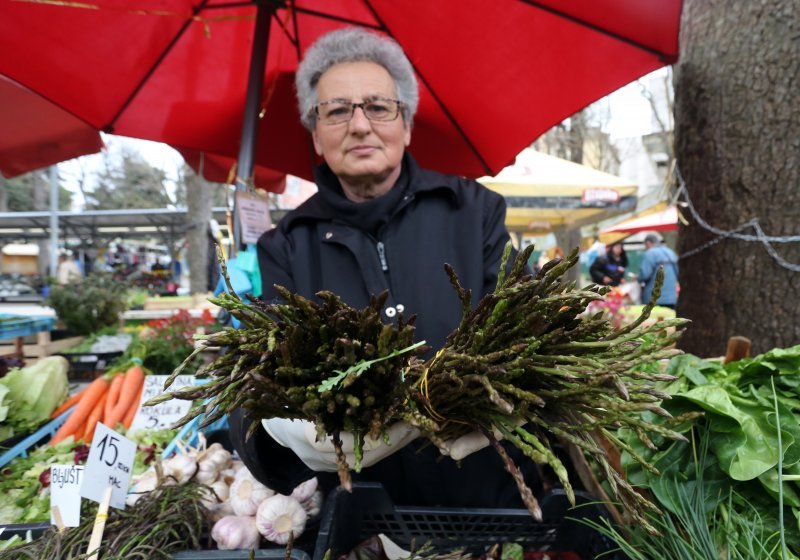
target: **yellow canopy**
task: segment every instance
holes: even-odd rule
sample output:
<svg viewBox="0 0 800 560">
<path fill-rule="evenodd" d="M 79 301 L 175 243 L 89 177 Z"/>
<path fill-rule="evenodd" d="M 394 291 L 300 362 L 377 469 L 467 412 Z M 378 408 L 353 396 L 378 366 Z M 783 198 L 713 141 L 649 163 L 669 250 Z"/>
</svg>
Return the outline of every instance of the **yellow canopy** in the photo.
<svg viewBox="0 0 800 560">
<path fill-rule="evenodd" d="M 636 206 L 637 186 L 633 182 L 575 163 L 542 153 L 529 148 L 518 155 L 514 164 L 505 168 L 496 177 L 484 177 L 477 180 L 490 189 L 504 196 L 508 207 L 506 225 L 509 230 L 520 232 L 542 232 L 564 226 L 573 228 L 600 221 L 614 215 L 633 211 Z"/>
</svg>

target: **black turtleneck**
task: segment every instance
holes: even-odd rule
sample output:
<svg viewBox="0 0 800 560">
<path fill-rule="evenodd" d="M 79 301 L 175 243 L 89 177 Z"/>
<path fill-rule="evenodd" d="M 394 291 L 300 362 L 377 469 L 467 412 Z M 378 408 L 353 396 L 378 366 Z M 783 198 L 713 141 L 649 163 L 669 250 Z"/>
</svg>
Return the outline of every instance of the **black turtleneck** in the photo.
<svg viewBox="0 0 800 560">
<path fill-rule="evenodd" d="M 327 164 L 322 164 L 315 169 L 315 179 L 322 201 L 331 208 L 339 221 L 360 229 L 377 238 L 380 228 L 389 221 L 407 189 L 409 182 L 409 173 L 404 158 L 400 175 L 392 188 L 385 194 L 374 199 L 362 202 L 353 202 L 346 197 L 338 177 L 331 170 Z"/>
</svg>

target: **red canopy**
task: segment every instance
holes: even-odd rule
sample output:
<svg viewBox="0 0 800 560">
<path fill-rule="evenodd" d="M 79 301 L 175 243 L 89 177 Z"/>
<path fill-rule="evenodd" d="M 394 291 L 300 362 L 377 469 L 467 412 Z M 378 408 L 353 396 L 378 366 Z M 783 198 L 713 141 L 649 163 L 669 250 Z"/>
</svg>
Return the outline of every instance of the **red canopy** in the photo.
<svg viewBox="0 0 800 560">
<path fill-rule="evenodd" d="M 294 0 L 272 17 L 262 101 L 263 110 L 255 159 L 261 166 L 309 178 L 315 159 L 308 135 L 299 124 L 293 89 L 293 73 L 301 53 L 319 34 L 344 25 L 361 25 L 392 36 L 404 47 L 421 80 L 421 101 L 410 149 L 423 166 L 474 177 L 495 174 L 536 137 L 583 107 L 639 77 L 677 59 L 681 0 L 530 0 L 404 0 Z M 95 0 L 80 2 L 0 0 L 0 74 L 13 78 L 101 131 L 168 143 L 176 147 L 235 157 L 238 152 L 253 32 L 254 3 L 223 0 Z M 47 127 L 45 122 L 29 123 L 33 132 Z"/>
<path fill-rule="evenodd" d="M 178 149 L 187 164 L 197 173 L 203 176 L 206 180 L 219 183 L 233 183 L 232 171 L 237 162 L 234 158 L 230 157 L 204 153 L 196 150 L 184 149 Z M 286 174 L 257 165 L 254 170 L 254 186 L 271 192 L 282 193 L 286 185 Z"/>
<path fill-rule="evenodd" d="M 670 206 L 664 210 L 636 218 L 630 219 L 603 230 L 601 233 L 627 233 L 631 234 L 644 231 L 677 231 L 678 217 L 676 206 Z"/>
<path fill-rule="evenodd" d="M 103 143 L 97 131 L 79 119 L 11 80 L 0 76 L 0 173 L 9 178 L 38 168 L 47 166 L 82 155 L 99 151 L 103 147 Z"/>
</svg>

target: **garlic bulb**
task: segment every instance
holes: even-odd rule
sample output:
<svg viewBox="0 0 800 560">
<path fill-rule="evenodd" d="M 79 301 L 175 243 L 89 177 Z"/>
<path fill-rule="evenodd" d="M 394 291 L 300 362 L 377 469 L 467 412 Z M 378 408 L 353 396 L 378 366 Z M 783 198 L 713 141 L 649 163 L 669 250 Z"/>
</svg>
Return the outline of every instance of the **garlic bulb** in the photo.
<svg viewBox="0 0 800 560">
<path fill-rule="evenodd" d="M 216 470 L 219 471 L 226 468 L 231 464 L 232 458 L 232 454 L 219 444 L 215 443 L 205 451 L 205 455 L 201 458 L 201 462 L 208 462 L 215 466 Z"/>
<path fill-rule="evenodd" d="M 265 500 L 259 507 L 256 514 L 256 523 L 259 533 L 269 541 L 278 544 L 286 544 L 292 535 L 295 539 L 303 533 L 307 519 L 307 515 L 301 504 L 293 497 L 277 494 Z"/>
<path fill-rule="evenodd" d="M 163 462 L 163 468 L 165 479 L 165 484 L 176 484 L 181 485 L 186 483 L 193 477 L 197 470 L 197 464 L 196 460 L 188 455 L 182 454 L 178 454 Z"/>
<path fill-rule="evenodd" d="M 133 506 L 143 494 L 153 491 L 157 487 L 158 483 L 157 475 L 155 470 L 151 468 L 140 475 L 134 478 L 128 492 L 129 492 L 126 498 L 126 506 Z"/>
<path fill-rule="evenodd" d="M 231 485 L 235 479 L 236 471 L 232 468 L 228 468 L 220 471 L 219 476 L 219 480 L 225 480 L 226 484 Z"/>
<path fill-rule="evenodd" d="M 216 481 L 219 477 L 219 471 L 215 463 L 206 460 L 198 462 L 197 469 L 195 476 L 196 481 L 201 484 L 210 484 Z"/>
<path fill-rule="evenodd" d="M 322 492 L 318 490 L 310 497 L 306 500 L 301 503 L 307 514 L 309 518 L 314 518 L 320 514 L 323 501 L 323 496 Z"/>
<path fill-rule="evenodd" d="M 234 512 L 238 515 L 254 515 L 262 502 L 275 494 L 272 490 L 258 482 L 247 469 L 241 469 L 237 474 L 230 488 L 229 495 L 229 499 Z"/>
<path fill-rule="evenodd" d="M 302 503 L 309 499 L 316 491 L 318 487 L 318 481 L 316 477 L 312 477 L 312 478 L 300 484 L 292 490 L 291 496 Z"/>
<path fill-rule="evenodd" d="M 214 504 L 210 506 L 207 506 L 209 517 L 212 522 L 215 522 L 224 517 L 229 516 L 235 516 L 235 515 L 229 501 L 226 500 L 220 503 Z"/>
<path fill-rule="evenodd" d="M 223 480 L 218 480 L 207 486 L 202 488 L 203 494 L 202 503 L 208 508 L 221 502 L 227 501 L 229 496 L 229 487 Z"/>
<path fill-rule="evenodd" d="M 256 527 L 255 519 L 253 517 L 241 516 L 227 516 L 218 520 L 215 524 L 212 530 L 211 535 L 220 550 L 251 549 L 259 549 L 260 535 Z"/>
</svg>

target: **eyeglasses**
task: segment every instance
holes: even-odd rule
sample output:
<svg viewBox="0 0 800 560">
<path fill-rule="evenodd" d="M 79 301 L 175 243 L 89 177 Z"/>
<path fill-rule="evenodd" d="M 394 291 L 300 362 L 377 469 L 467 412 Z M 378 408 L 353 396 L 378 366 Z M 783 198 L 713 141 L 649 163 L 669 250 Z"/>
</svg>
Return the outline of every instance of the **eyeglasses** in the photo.
<svg viewBox="0 0 800 560">
<path fill-rule="evenodd" d="M 398 100 L 377 97 L 360 103 L 356 103 L 340 100 L 333 100 L 320 103 L 314 106 L 313 110 L 322 124 L 329 125 L 341 124 L 351 120 L 356 108 L 361 108 L 365 116 L 369 121 L 380 122 L 394 121 L 398 116 L 403 103 Z"/>
</svg>

